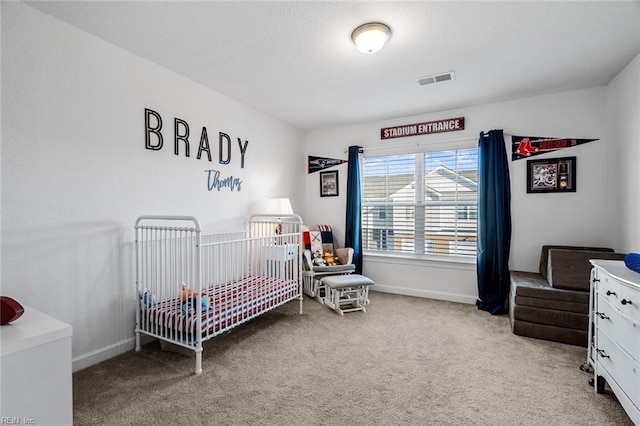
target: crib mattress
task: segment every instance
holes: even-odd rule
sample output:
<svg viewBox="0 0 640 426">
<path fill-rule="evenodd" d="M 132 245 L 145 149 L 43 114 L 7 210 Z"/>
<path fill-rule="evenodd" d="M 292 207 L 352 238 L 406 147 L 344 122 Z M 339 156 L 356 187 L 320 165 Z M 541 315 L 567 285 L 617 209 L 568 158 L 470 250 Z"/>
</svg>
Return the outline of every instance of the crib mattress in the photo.
<svg viewBox="0 0 640 426">
<path fill-rule="evenodd" d="M 286 280 L 270 277 L 248 276 L 241 279 L 213 287 L 206 290 L 211 301 L 209 309 L 202 313 L 202 324 L 201 329 L 203 334 L 214 335 L 249 319 L 254 316 L 288 301 L 298 296 L 299 286 L 296 280 Z M 183 333 L 194 333 L 197 326 L 197 314 L 184 313 L 180 296 L 148 306 L 142 306 L 142 321 L 147 323 L 149 332 L 154 327 L 161 327 L 164 335 L 168 330 Z"/>
</svg>

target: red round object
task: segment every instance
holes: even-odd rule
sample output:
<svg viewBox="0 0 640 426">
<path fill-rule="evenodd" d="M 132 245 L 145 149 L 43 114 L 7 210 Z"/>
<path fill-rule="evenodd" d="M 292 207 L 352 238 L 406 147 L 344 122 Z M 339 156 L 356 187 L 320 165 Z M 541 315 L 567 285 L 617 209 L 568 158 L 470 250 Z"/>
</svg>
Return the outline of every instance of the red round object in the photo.
<svg viewBox="0 0 640 426">
<path fill-rule="evenodd" d="M 22 305 L 13 299 L 9 297 L 5 296 L 0 296 L 0 325 L 6 324 L 16 320 L 24 313 L 24 309 Z"/>
</svg>

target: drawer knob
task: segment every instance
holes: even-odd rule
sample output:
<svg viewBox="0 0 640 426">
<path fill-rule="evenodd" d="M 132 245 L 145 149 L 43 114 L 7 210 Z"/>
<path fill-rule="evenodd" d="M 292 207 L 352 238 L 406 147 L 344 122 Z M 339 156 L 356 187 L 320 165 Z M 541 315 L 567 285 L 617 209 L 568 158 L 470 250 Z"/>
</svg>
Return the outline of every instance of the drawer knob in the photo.
<svg viewBox="0 0 640 426">
<path fill-rule="evenodd" d="M 596 282 L 600 282 L 601 281 L 597 278 L 593 278 L 593 282 L 596 283 Z"/>
<path fill-rule="evenodd" d="M 606 355 L 605 351 L 601 349 L 596 349 L 596 352 L 601 356 L 599 357 L 606 358 L 610 358 L 610 356 L 608 355 Z"/>
<path fill-rule="evenodd" d="M 606 295 L 608 296 L 612 295 L 616 296 L 616 293 L 611 291 L 607 290 Z"/>
<path fill-rule="evenodd" d="M 599 318 L 604 319 L 611 319 L 603 313 L 601 312 L 596 312 L 596 314 Z"/>
<path fill-rule="evenodd" d="M 632 305 L 632 301 L 630 300 L 622 299 L 621 303 L 623 304 L 621 305 Z"/>
</svg>

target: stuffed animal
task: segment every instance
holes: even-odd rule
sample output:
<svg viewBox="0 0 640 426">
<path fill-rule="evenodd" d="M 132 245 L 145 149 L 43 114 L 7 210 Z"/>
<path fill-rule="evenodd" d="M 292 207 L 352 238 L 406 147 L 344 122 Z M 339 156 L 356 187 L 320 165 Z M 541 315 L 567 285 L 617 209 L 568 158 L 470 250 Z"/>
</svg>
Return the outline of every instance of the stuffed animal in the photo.
<svg viewBox="0 0 640 426">
<path fill-rule="evenodd" d="M 200 301 L 203 313 L 208 310 L 210 306 L 210 301 L 206 291 L 204 290 L 198 295 L 197 291 L 189 289 L 184 282 L 181 287 L 181 293 L 182 309 L 184 313 L 191 314 L 195 314 L 196 312 L 198 300 Z"/>
<path fill-rule="evenodd" d="M 205 296 L 199 296 L 201 297 L 193 296 L 195 297 L 190 297 L 185 300 L 182 304 L 182 310 L 185 314 L 192 315 L 196 314 L 197 310 L 197 300 L 199 300 L 201 304 L 201 308 L 202 312 L 206 312 L 210 306 L 209 302 L 209 298 Z"/>
<path fill-rule="evenodd" d="M 314 255 L 314 259 L 313 257 L 312 264 L 315 266 L 326 266 L 326 263 L 320 252 L 315 252 Z"/>
<path fill-rule="evenodd" d="M 185 283 L 183 283 L 181 287 L 181 301 L 185 301 L 189 298 L 198 296 L 197 291 L 189 289 Z M 207 292 L 205 290 L 201 291 L 201 296 L 206 296 Z"/>
<path fill-rule="evenodd" d="M 325 261 L 328 266 L 334 266 L 337 264 L 337 260 L 333 253 L 329 251 L 325 251 L 324 253 L 324 257 Z"/>
<path fill-rule="evenodd" d="M 155 304 L 156 300 L 155 295 L 153 295 L 150 291 L 145 288 L 144 288 L 141 293 L 140 297 L 142 302 L 145 306 L 150 306 Z"/>
</svg>

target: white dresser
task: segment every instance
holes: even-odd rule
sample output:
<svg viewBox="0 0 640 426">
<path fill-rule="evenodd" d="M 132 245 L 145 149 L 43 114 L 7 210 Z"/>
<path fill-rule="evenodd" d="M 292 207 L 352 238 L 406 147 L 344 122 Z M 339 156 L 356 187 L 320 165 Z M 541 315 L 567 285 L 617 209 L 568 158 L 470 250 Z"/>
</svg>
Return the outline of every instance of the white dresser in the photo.
<svg viewBox="0 0 640 426">
<path fill-rule="evenodd" d="M 71 349 L 72 327 L 67 324 L 25 305 L 23 316 L 13 322 L 0 326 L 1 357 L 0 362 L 0 423 L 5 424 L 71 425 L 73 421 L 72 398 L 72 354 Z"/>
<path fill-rule="evenodd" d="M 593 266 L 592 277 L 593 303 L 593 346 L 590 350 L 594 362 L 595 388 L 597 393 L 603 393 L 606 381 L 634 423 L 640 425 L 640 275 L 626 267 L 623 261 L 603 260 L 590 260 Z"/>
</svg>

